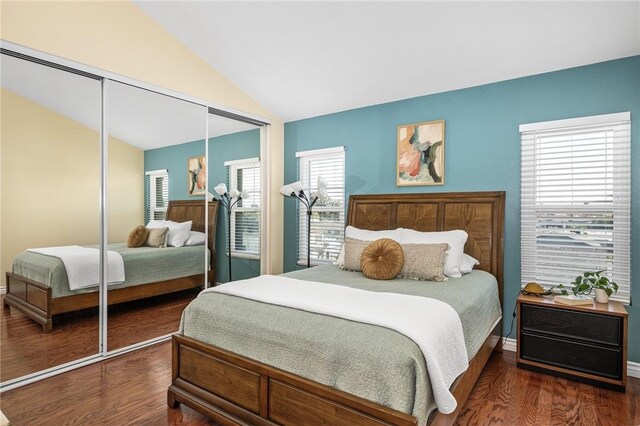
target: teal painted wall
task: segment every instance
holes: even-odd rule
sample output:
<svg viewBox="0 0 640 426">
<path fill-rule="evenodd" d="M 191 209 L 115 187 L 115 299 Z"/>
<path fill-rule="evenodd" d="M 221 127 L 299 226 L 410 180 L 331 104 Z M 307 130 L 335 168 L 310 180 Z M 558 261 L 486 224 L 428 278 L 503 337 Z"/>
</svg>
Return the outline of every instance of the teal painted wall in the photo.
<svg viewBox="0 0 640 426">
<path fill-rule="evenodd" d="M 192 142 L 161 148 L 144 151 L 144 166 L 145 172 L 150 170 L 167 169 L 169 176 L 169 200 L 188 200 L 203 199 L 203 196 L 192 196 L 188 195 L 188 186 L 187 181 L 188 177 L 187 166 L 188 159 L 194 157 L 205 155 L 205 147 L 204 140 Z M 148 189 L 145 184 L 145 213 L 148 207 L 147 198 Z"/>
<path fill-rule="evenodd" d="M 169 200 L 198 199 L 204 199 L 204 196 L 189 196 L 187 192 L 187 159 L 205 154 L 204 140 L 200 140 L 172 146 L 145 151 L 144 156 L 145 171 L 161 169 L 168 169 L 169 177 Z M 221 182 L 227 182 L 227 173 L 224 165 L 225 161 L 256 157 L 259 157 L 260 147 L 260 137 L 259 130 L 257 129 L 209 139 L 209 186 L 211 193 L 214 186 Z M 227 227 L 225 209 L 220 207 L 216 237 L 217 267 L 217 282 L 228 282 L 228 258 L 226 254 L 226 242 L 225 238 Z M 232 258 L 233 280 L 250 278 L 260 274 L 260 260 Z"/>
<path fill-rule="evenodd" d="M 251 158 L 260 156 L 260 131 L 256 129 L 210 139 L 209 148 L 209 189 L 221 182 L 227 183 L 227 172 L 223 162 L 227 161 Z M 221 206 L 216 239 L 216 244 L 218 256 L 217 261 L 217 282 L 228 282 L 228 258 L 226 254 L 227 217 L 225 209 Z M 260 260 L 232 258 L 232 277 L 234 281 L 254 277 L 260 275 Z"/>
<path fill-rule="evenodd" d="M 449 92 L 357 109 L 285 124 L 285 159 L 284 182 L 297 180 L 296 151 L 338 146 L 346 146 L 346 194 L 407 192 L 440 192 L 506 190 L 505 244 L 505 285 L 504 328 L 507 333 L 520 282 L 520 124 L 627 111 L 632 113 L 632 297 L 637 303 L 627 308 L 630 315 L 629 342 L 629 360 L 640 363 L 640 173 L 640 56 L 629 58 Z M 446 120 L 445 142 L 445 185 L 430 187 L 395 187 L 396 125 L 438 119 Z M 296 205 L 294 199 L 285 199 L 284 268 L 287 272 L 296 268 Z"/>
</svg>

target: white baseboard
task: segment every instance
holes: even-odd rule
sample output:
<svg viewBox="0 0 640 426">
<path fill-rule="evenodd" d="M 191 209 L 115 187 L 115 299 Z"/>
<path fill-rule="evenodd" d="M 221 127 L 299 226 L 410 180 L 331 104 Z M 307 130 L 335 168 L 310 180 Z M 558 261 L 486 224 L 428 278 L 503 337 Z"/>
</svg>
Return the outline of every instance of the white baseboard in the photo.
<svg viewBox="0 0 640 426">
<path fill-rule="evenodd" d="M 629 377 L 640 378 L 640 363 L 635 362 L 631 361 L 627 361 L 627 376 Z M 510 338 L 504 338 L 503 350 L 515 352 L 517 348 L 516 339 Z"/>
</svg>

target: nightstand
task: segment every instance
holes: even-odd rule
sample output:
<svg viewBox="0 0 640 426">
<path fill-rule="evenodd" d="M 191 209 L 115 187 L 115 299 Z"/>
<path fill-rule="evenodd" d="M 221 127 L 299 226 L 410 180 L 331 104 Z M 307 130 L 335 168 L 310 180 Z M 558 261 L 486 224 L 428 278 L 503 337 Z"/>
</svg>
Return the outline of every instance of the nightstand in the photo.
<svg viewBox="0 0 640 426">
<path fill-rule="evenodd" d="M 556 303 L 552 297 L 544 298 L 520 295 L 517 300 L 517 363 L 519 367 L 564 377 L 624 392 L 626 386 L 628 315 L 622 303 L 611 301 L 607 304 L 594 303 L 590 305 L 573 306 Z"/>
</svg>

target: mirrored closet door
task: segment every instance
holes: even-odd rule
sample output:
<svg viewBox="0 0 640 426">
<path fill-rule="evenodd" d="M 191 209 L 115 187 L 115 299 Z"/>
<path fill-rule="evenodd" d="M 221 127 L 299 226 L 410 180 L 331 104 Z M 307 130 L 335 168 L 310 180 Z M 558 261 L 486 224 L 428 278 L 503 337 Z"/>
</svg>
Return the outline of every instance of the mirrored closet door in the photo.
<svg viewBox="0 0 640 426">
<path fill-rule="evenodd" d="M 107 109 L 109 142 L 108 163 L 107 202 L 109 266 L 107 337 L 107 349 L 111 351 L 166 335 L 177 331 L 183 309 L 205 286 L 214 248 L 215 220 L 210 221 L 208 242 L 205 215 L 206 183 L 208 163 L 206 155 L 206 107 L 118 82 L 108 81 Z M 208 204 L 211 218 L 217 213 L 217 202 Z M 213 268 L 209 273 L 213 282 L 215 273 Z"/>
<path fill-rule="evenodd" d="M 217 249 L 217 279 L 219 283 L 250 278 L 260 275 L 261 269 L 261 218 L 263 213 L 262 174 L 262 166 L 260 158 L 261 140 L 261 128 L 257 125 L 211 112 L 208 119 L 209 139 L 209 185 L 216 197 L 221 199 L 216 245 Z"/>
<path fill-rule="evenodd" d="M 4 54 L 1 58 L 1 189 L 0 252 L 3 284 L 7 291 L 2 297 L 0 382 L 4 382 L 91 356 L 99 353 L 99 298 L 100 178 L 101 80 Z M 82 266 L 69 260 L 74 255 L 86 259 Z"/>
</svg>

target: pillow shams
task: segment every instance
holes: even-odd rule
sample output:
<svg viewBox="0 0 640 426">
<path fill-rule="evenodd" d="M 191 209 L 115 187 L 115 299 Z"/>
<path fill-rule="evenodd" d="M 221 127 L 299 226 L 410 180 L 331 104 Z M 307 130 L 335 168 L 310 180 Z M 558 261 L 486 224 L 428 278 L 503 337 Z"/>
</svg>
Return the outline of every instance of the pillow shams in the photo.
<svg viewBox="0 0 640 426">
<path fill-rule="evenodd" d="M 205 233 L 197 231 L 190 231 L 190 234 L 188 238 L 184 244 L 184 246 L 204 245 L 206 241 L 206 238 Z"/>
<path fill-rule="evenodd" d="M 446 252 L 444 264 L 444 275 L 448 277 L 457 278 L 462 276 L 459 268 L 461 263 L 464 252 L 464 248 L 469 234 L 462 230 L 456 230 L 440 232 L 423 232 L 407 229 L 403 229 L 400 244 L 425 244 L 446 243 L 450 246 Z"/>
<path fill-rule="evenodd" d="M 464 255 L 463 253 L 462 261 L 459 268 L 462 275 L 463 274 L 467 274 L 471 272 L 475 268 L 473 267 L 480 264 L 480 262 L 479 261 L 471 256 L 470 256 L 465 253 Z"/>
<path fill-rule="evenodd" d="M 404 265 L 398 276 L 418 280 L 426 280 L 440 282 L 445 280 L 444 269 L 445 254 L 450 245 L 443 243 L 437 244 L 400 244 L 404 253 Z"/>
<path fill-rule="evenodd" d="M 398 242 L 400 242 L 403 228 L 399 228 L 394 230 L 387 230 L 375 231 L 359 229 L 352 226 L 347 226 L 345 230 L 345 244 L 343 244 L 335 264 L 341 268 L 345 267 L 345 252 L 346 238 L 349 238 L 362 241 L 367 241 L 371 242 L 383 238 L 388 238 Z"/>
<path fill-rule="evenodd" d="M 166 245 L 176 247 L 182 247 L 189 237 L 192 225 L 192 221 L 182 222 L 176 222 L 169 220 L 164 221 L 156 220 L 152 220 L 146 225 L 149 229 L 166 227 L 169 229 L 167 236 Z"/>
</svg>

